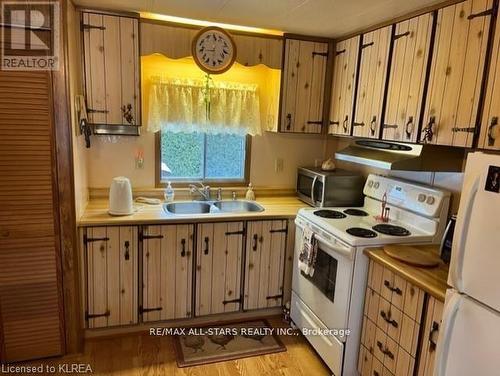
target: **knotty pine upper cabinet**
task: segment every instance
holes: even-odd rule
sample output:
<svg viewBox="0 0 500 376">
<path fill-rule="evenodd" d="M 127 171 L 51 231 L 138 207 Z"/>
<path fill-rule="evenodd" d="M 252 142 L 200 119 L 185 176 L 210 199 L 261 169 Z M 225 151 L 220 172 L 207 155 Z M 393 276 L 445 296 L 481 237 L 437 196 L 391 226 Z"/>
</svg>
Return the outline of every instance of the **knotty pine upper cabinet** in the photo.
<svg viewBox="0 0 500 376">
<path fill-rule="evenodd" d="M 224 222 L 220 223 L 213 223 L 199 224 L 197 228 L 197 249 L 196 272 L 196 316 L 237 311 L 241 308 L 241 282 L 244 224 L 243 222 Z"/>
<path fill-rule="evenodd" d="M 244 310 L 266 308 L 282 306 L 285 261 L 287 242 L 287 220 L 270 220 L 268 221 L 256 221 L 248 222 L 246 248 L 245 271 L 244 300 Z"/>
<path fill-rule="evenodd" d="M 351 131 L 354 97 L 358 59 L 360 36 L 354 37 L 337 43 L 334 54 L 334 66 L 329 126 L 328 133 L 334 135 L 350 135 Z"/>
<path fill-rule="evenodd" d="M 83 243 L 86 287 L 84 293 L 86 300 L 86 309 L 85 316 L 88 328 L 96 328 L 134 324 L 138 322 L 138 257 L 137 226 L 106 226 L 87 228 L 83 230 Z"/>
<path fill-rule="evenodd" d="M 143 321 L 146 322 L 175 319 L 190 317 L 192 313 L 192 276 L 194 229 L 194 225 L 190 224 L 181 224 L 183 225 L 144 226 L 141 237 L 143 243 L 142 248 L 143 269 L 142 284 L 143 293 L 141 306 L 139 310 L 142 315 Z"/>
<path fill-rule="evenodd" d="M 492 53 L 490 63 L 488 82 L 486 92 L 481 124 L 480 135 L 478 147 L 486 149 L 500 150 L 500 125 L 498 120 L 500 116 L 500 30 L 500 23 L 497 19 L 494 41 L 493 40 Z"/>
<path fill-rule="evenodd" d="M 391 32 L 392 26 L 387 26 L 362 35 L 362 39 L 358 86 L 352 135 L 360 137 L 378 138 L 382 113 L 382 107 L 384 95 L 391 38 Z"/>
<path fill-rule="evenodd" d="M 285 39 L 284 57 L 283 84 L 281 95 L 281 123 L 280 128 L 281 132 L 302 133 L 314 133 L 318 134 L 322 132 L 323 116 L 324 90 L 326 75 L 328 55 L 328 43 L 310 41 L 294 39 Z"/>
<path fill-rule="evenodd" d="M 437 24 L 425 111 L 420 138 L 421 142 L 426 143 L 467 147 L 471 147 L 478 122 L 478 110 L 483 79 L 488 37 L 491 19 L 492 0 L 469 0 L 443 8 L 438 11 Z"/>
<path fill-rule="evenodd" d="M 90 124 L 117 125 L 140 125 L 141 121 L 139 65 L 138 26 L 138 19 L 111 15 L 82 12 L 82 24 L 84 59 L 85 92 L 88 116 Z"/>
<path fill-rule="evenodd" d="M 432 35 L 433 19 L 433 12 L 425 14 L 396 24 L 393 39 L 393 48 L 388 87 L 386 109 L 384 119 L 382 138 L 386 140 L 409 142 L 416 142 L 418 134 L 418 127 L 421 114 L 421 109 L 427 68 Z"/>
</svg>

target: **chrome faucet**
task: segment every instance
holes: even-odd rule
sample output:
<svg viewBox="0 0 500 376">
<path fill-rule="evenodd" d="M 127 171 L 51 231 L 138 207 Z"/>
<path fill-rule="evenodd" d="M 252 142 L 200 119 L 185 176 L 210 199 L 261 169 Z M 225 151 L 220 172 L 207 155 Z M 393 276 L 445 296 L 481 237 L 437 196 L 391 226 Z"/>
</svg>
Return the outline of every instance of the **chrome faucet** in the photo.
<svg viewBox="0 0 500 376">
<path fill-rule="evenodd" d="M 201 182 L 197 182 L 199 183 L 191 184 L 189 186 L 190 192 L 193 196 L 194 193 L 198 193 L 202 198 L 202 200 L 206 201 L 210 201 L 211 200 L 210 195 L 210 188 L 208 185 L 206 186 Z M 199 186 L 199 187 L 195 185 L 196 184 L 200 185 Z"/>
</svg>

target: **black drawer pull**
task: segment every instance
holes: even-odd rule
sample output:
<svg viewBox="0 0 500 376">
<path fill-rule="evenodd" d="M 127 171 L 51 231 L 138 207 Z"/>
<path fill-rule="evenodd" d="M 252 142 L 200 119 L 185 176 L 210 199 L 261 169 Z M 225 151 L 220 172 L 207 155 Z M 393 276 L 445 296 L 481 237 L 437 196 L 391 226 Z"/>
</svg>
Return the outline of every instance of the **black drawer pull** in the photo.
<svg viewBox="0 0 500 376">
<path fill-rule="evenodd" d="M 227 236 L 232 235 L 244 235 L 244 230 L 237 230 L 239 231 L 225 232 L 226 237 Z"/>
<path fill-rule="evenodd" d="M 315 121 L 309 120 L 308 119 L 307 124 L 313 125 L 311 124 L 322 125 L 323 121 L 321 120 Z"/>
<path fill-rule="evenodd" d="M 209 251 L 209 237 L 205 237 L 204 239 L 205 245 L 204 254 L 207 255 L 208 255 Z"/>
<path fill-rule="evenodd" d="M 103 313 L 99 314 L 90 314 L 87 312 L 86 311 L 85 317 L 87 321 L 90 319 L 92 319 L 102 317 L 108 317 L 110 316 L 110 312 L 111 311 L 107 310 Z"/>
<path fill-rule="evenodd" d="M 391 321 L 390 316 L 391 316 L 390 312 L 388 313 L 387 314 L 384 310 L 380 311 L 380 316 L 389 324 L 396 328 L 398 328 L 398 323 L 394 320 L 392 319 Z"/>
<path fill-rule="evenodd" d="M 353 122 L 353 126 L 356 127 L 358 126 L 363 127 L 365 126 L 365 123 L 363 122 Z"/>
<path fill-rule="evenodd" d="M 343 126 L 344 133 L 347 133 L 348 129 L 348 115 L 346 115 L 344 120 L 342 124 L 342 128 Z"/>
<path fill-rule="evenodd" d="M 124 244 L 125 248 L 125 252 L 124 257 L 126 261 L 127 259 L 127 262 L 130 258 L 130 254 L 129 249 L 130 243 L 127 239 Z"/>
<path fill-rule="evenodd" d="M 492 15 L 494 12 L 494 8 L 490 8 L 490 9 L 485 10 L 481 12 L 475 13 L 477 14 L 471 14 L 466 18 L 469 20 L 471 20 L 477 17 L 481 17 L 488 16 Z"/>
<path fill-rule="evenodd" d="M 432 328 L 429 334 L 429 339 L 428 339 L 430 343 L 429 346 L 429 352 L 431 352 L 435 351 L 437 345 L 435 341 L 433 340 L 434 336 L 434 334 L 439 332 L 439 325 L 437 322 L 433 321 L 432 326 Z"/>
<path fill-rule="evenodd" d="M 400 39 L 398 38 L 404 37 L 410 35 L 410 31 L 406 31 L 406 32 L 399 34 L 395 34 L 393 38 L 395 40 Z"/>
<path fill-rule="evenodd" d="M 186 243 L 186 239 L 181 239 L 182 250 L 181 251 L 181 257 L 185 257 L 186 255 L 185 247 Z"/>
<path fill-rule="evenodd" d="M 229 300 L 223 300 L 222 304 L 224 305 L 232 303 L 241 303 L 241 296 L 240 298 Z"/>
<path fill-rule="evenodd" d="M 376 116 L 374 116 L 373 115 L 372 120 L 370 123 L 370 131 L 372 136 L 376 135 L 375 134 L 376 128 Z"/>
<path fill-rule="evenodd" d="M 162 239 L 164 238 L 163 235 L 153 235 L 141 234 L 140 236 L 140 240 L 156 239 Z"/>
<path fill-rule="evenodd" d="M 432 141 L 434 134 L 433 128 L 436 122 L 436 120 L 435 116 L 431 116 L 429 119 L 429 121 L 425 128 L 423 130 L 423 136 L 422 140 L 424 143 Z"/>
<path fill-rule="evenodd" d="M 475 129 L 475 127 L 453 127 L 452 130 L 452 132 L 457 133 L 457 132 L 474 133 Z"/>
<path fill-rule="evenodd" d="M 346 52 L 346 49 L 342 49 L 344 50 L 339 50 L 335 52 L 336 57 L 337 56 Z"/>
<path fill-rule="evenodd" d="M 290 113 L 288 113 L 286 117 L 286 130 L 291 130 L 292 118 L 292 114 Z"/>
<path fill-rule="evenodd" d="M 272 229 L 268 232 L 273 233 L 287 233 L 287 228 L 282 228 L 284 229 Z"/>
<path fill-rule="evenodd" d="M 106 237 L 90 238 L 86 236 L 88 235 L 84 235 L 83 238 L 84 245 L 85 244 L 92 242 L 103 241 L 108 241 L 110 240 L 109 237 Z"/>
<path fill-rule="evenodd" d="M 387 356 L 392 360 L 394 359 L 394 355 L 386 346 L 384 349 L 384 347 L 380 341 L 377 341 L 377 346 L 383 354 Z"/>
<path fill-rule="evenodd" d="M 162 311 L 162 307 L 149 308 L 145 308 L 141 306 L 139 308 L 140 315 L 141 314 L 149 312 L 158 311 Z"/>
<path fill-rule="evenodd" d="M 328 52 L 314 52 L 316 51 L 312 52 L 312 57 L 314 58 L 315 56 L 328 57 Z"/>
<path fill-rule="evenodd" d="M 253 236 L 253 244 L 252 249 L 253 251 L 257 251 L 258 236 L 259 235 L 255 234 Z"/>
<path fill-rule="evenodd" d="M 110 112 L 107 110 L 103 110 L 88 108 L 87 111 L 87 113 L 98 113 L 107 114 Z"/>
<path fill-rule="evenodd" d="M 495 143 L 494 130 L 497 126 L 498 128 L 498 117 L 492 117 L 489 128 L 488 129 L 487 135 L 488 137 L 488 146 L 494 146 Z"/>
<path fill-rule="evenodd" d="M 402 290 L 400 288 L 391 286 L 390 282 L 386 280 L 384 280 L 384 286 L 390 290 L 398 295 L 402 295 Z"/>
<path fill-rule="evenodd" d="M 340 122 L 338 121 L 334 121 L 330 120 L 329 124 L 332 125 L 336 125 L 336 126 L 340 125 Z"/>
<path fill-rule="evenodd" d="M 279 294 L 279 295 L 270 296 L 266 296 L 266 297 L 267 300 L 276 299 L 274 300 L 279 299 L 283 297 L 283 294 Z"/>
<path fill-rule="evenodd" d="M 405 126 L 405 130 L 406 136 L 407 139 L 411 139 L 414 129 L 414 125 L 413 123 L 414 119 L 413 116 L 409 116 L 408 121 Z"/>
</svg>

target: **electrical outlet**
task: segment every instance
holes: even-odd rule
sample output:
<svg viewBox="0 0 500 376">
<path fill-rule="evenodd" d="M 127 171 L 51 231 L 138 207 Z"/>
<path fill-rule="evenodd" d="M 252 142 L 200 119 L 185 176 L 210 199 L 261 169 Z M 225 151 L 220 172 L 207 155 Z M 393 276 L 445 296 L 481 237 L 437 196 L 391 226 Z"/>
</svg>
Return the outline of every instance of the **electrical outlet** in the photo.
<svg viewBox="0 0 500 376">
<path fill-rule="evenodd" d="M 276 158 L 275 161 L 275 171 L 276 173 L 280 173 L 283 172 L 284 166 L 284 162 L 283 158 Z"/>
</svg>

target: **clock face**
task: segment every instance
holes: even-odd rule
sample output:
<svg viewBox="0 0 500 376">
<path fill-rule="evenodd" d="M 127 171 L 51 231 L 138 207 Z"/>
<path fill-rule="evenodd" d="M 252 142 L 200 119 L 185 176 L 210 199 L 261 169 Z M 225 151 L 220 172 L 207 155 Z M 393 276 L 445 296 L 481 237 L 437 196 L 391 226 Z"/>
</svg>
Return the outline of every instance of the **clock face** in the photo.
<svg viewBox="0 0 500 376">
<path fill-rule="evenodd" d="M 201 69 L 208 73 L 216 74 L 225 72 L 231 67 L 234 62 L 236 55 L 236 47 L 230 35 L 222 29 L 217 27 L 208 27 L 200 31 L 193 40 L 193 56 L 196 62 Z"/>
</svg>

